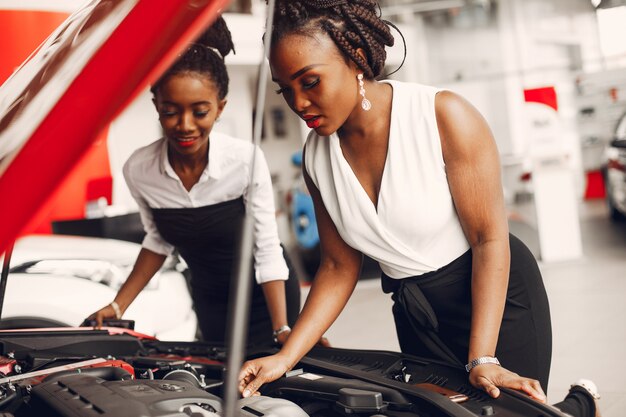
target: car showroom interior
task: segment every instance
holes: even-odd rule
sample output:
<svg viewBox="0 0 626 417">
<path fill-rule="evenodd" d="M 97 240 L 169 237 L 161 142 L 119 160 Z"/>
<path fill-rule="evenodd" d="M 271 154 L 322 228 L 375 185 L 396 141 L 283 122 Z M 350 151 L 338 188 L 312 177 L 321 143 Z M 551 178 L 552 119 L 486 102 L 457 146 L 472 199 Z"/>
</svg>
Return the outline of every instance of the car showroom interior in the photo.
<svg viewBox="0 0 626 417">
<path fill-rule="evenodd" d="M 626 325 L 626 198 L 626 0 L 0 0 L 0 260 L 0 416 L 369 416 L 621 416 L 626 415 Z"/>
</svg>

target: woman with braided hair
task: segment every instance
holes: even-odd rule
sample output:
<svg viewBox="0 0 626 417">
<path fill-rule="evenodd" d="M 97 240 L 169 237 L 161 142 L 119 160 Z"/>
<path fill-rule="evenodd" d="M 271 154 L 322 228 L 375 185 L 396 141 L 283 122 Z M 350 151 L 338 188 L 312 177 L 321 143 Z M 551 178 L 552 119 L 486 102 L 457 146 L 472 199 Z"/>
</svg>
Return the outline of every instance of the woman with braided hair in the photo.
<svg viewBox="0 0 626 417">
<path fill-rule="evenodd" d="M 384 70 L 387 48 L 395 43 L 388 24 L 379 17 L 377 4 L 370 0 L 278 0 L 275 13 L 270 63 L 273 79 L 290 108 L 312 128 L 304 148 L 303 173 L 314 202 L 321 243 L 321 263 L 304 308 L 286 344 L 277 355 L 246 362 L 240 374 L 240 388 L 244 396 L 253 394 L 263 383 L 276 379 L 298 362 L 338 317 L 357 283 L 363 253 L 380 262 L 383 291 L 392 294 L 394 319 L 402 352 L 446 361 L 467 368 L 471 383 L 497 398 L 500 386 L 517 389 L 544 403 L 551 359 L 551 328 L 548 301 L 536 260 L 521 241 L 509 234 L 500 179 L 498 152 L 489 127 L 475 108 L 457 94 L 423 85 L 378 79 Z"/>
<path fill-rule="evenodd" d="M 202 36 L 193 43 L 151 88 L 164 137 L 134 152 L 124 166 L 124 173 L 127 184 L 138 205 L 146 236 L 132 271 L 112 303 L 90 316 L 101 326 L 103 319 L 120 317 L 139 293 L 162 266 L 167 256 L 176 249 L 189 267 L 191 293 L 203 340 L 220 343 L 225 341 L 227 307 L 230 279 L 233 270 L 240 227 L 251 187 L 256 187 L 251 203 L 254 208 L 255 235 L 254 272 L 257 284 L 253 286 L 248 338 L 249 346 L 272 345 L 273 337 L 283 343 L 299 311 L 300 295 L 297 279 L 291 275 L 278 239 L 271 179 L 263 153 L 258 148 L 253 184 L 248 181 L 254 147 L 251 143 L 211 131 L 225 106 L 229 79 L 223 57 L 233 50 L 232 38 L 221 16 Z"/>
</svg>

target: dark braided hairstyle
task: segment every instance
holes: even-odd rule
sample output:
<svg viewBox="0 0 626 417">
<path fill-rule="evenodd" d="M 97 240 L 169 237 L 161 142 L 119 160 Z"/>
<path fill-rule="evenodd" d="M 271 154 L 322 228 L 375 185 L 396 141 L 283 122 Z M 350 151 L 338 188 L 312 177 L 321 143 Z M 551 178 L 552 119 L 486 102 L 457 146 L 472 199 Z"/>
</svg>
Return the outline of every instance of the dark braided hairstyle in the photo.
<svg viewBox="0 0 626 417">
<path fill-rule="evenodd" d="M 298 1 L 284 0 L 277 0 L 274 16 L 272 42 L 277 42 L 283 37 L 290 34 L 312 35 L 321 31 L 327 33 L 347 59 L 352 60 L 363 72 L 365 77 L 369 79 L 375 78 L 381 75 L 385 64 L 386 56 L 385 46 L 393 46 L 394 40 L 387 22 L 383 21 L 376 12 L 380 10 L 374 0 L 302 0 Z M 362 58 L 357 52 L 358 47 L 365 52 L 366 59 Z"/>
<path fill-rule="evenodd" d="M 220 99 L 224 99 L 228 93 L 229 78 L 224 61 L 224 57 L 232 51 L 234 52 L 234 47 L 231 34 L 223 18 L 220 16 L 209 28 L 198 37 L 178 59 L 161 77 L 151 88 L 151 92 L 155 95 L 164 82 L 174 75 L 193 72 L 205 76 L 215 83 L 218 89 L 218 95 Z"/>
</svg>

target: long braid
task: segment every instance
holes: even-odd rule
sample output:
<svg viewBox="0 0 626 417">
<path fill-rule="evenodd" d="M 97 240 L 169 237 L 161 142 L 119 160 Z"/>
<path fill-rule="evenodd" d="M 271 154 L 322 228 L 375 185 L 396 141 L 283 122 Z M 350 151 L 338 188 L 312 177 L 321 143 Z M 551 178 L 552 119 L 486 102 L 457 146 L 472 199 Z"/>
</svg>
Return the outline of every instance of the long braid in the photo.
<svg viewBox="0 0 626 417">
<path fill-rule="evenodd" d="M 187 73 L 197 73 L 202 75 L 214 82 L 218 89 L 218 95 L 220 99 L 226 98 L 228 91 L 229 78 L 224 61 L 224 57 L 234 50 L 231 34 L 223 18 L 219 17 L 210 27 L 197 38 L 179 58 L 161 77 L 151 88 L 152 93 L 155 94 L 163 83 L 170 78 L 175 75 Z"/>
<path fill-rule="evenodd" d="M 327 33 L 344 56 L 355 63 L 364 73 L 366 78 L 374 78 L 380 76 L 384 68 L 386 57 L 385 47 L 394 45 L 394 40 L 387 23 L 380 18 L 377 13 L 377 3 L 372 0 L 302 0 L 298 1 L 278 0 L 275 12 L 273 37 L 276 42 L 287 34 L 294 34 L 311 35 L 320 31 Z M 362 49 L 365 54 L 366 60 L 356 51 Z"/>
</svg>

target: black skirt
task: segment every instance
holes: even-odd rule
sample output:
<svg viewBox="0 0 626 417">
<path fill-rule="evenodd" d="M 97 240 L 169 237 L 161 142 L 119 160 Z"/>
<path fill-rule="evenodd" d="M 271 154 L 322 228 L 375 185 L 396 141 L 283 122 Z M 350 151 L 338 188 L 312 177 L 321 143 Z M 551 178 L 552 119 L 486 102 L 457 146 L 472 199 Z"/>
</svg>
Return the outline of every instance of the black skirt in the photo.
<svg viewBox="0 0 626 417">
<path fill-rule="evenodd" d="M 383 291 L 391 294 L 394 301 L 393 312 L 401 350 L 405 353 L 444 361 L 456 365 L 464 365 L 468 360 L 472 304 L 471 291 L 472 254 L 470 250 L 441 269 L 418 276 L 402 279 L 393 279 L 383 274 L 382 281 Z M 508 288 L 504 312 L 496 349 L 496 355 L 504 367 L 523 376 L 539 380 L 543 388 L 547 388 L 551 361 L 552 337 L 549 304 L 542 278 L 534 256 L 518 238 L 510 234 L 511 263 Z"/>
<path fill-rule="evenodd" d="M 203 340 L 219 345 L 224 344 L 227 332 L 227 320 L 229 309 L 229 295 L 243 220 L 245 215 L 245 205 L 242 197 L 232 200 L 197 208 L 172 208 L 152 209 L 153 219 L 160 234 L 166 241 L 175 246 L 181 256 L 189 266 L 190 274 L 190 288 L 195 310 Z M 249 348 L 256 348 L 273 344 L 271 320 L 262 288 L 255 280 L 253 271 L 249 279 L 253 280 L 247 341 Z M 288 262 L 290 273 L 285 285 L 288 323 L 293 325 L 299 312 L 300 302 L 300 290 L 298 280 Z"/>
</svg>

